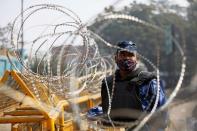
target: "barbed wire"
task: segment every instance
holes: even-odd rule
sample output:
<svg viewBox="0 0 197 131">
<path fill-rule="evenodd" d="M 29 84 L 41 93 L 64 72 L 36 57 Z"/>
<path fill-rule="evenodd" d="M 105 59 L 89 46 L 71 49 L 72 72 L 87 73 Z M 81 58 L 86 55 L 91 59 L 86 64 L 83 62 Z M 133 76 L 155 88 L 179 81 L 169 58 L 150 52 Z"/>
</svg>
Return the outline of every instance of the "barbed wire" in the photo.
<svg viewBox="0 0 197 131">
<path fill-rule="evenodd" d="M 22 67 L 22 70 L 18 69 L 16 65 L 10 60 L 12 64 L 26 81 L 30 83 L 33 88 L 35 96 L 40 100 L 42 100 L 42 96 L 37 89 L 36 84 L 38 82 L 42 83 L 47 86 L 49 95 L 55 94 L 62 97 L 64 100 L 72 97 L 77 97 L 82 91 L 86 90 L 91 91 L 95 89 L 100 90 L 101 81 L 107 76 L 111 74 L 115 71 L 115 63 L 111 56 L 102 56 L 99 51 L 98 45 L 102 43 L 109 48 L 116 49 L 121 49 L 120 47 L 110 43 L 96 33 L 87 28 L 76 14 L 72 11 L 62 6 L 50 4 L 40 4 L 31 6 L 23 11 L 24 20 L 21 24 L 20 19 L 21 14 L 17 16 L 12 25 L 11 40 L 12 47 L 16 56 Z M 46 23 L 42 26 L 33 26 L 36 27 L 43 27 L 43 30 L 38 32 L 38 36 L 32 40 L 26 41 L 31 45 L 28 57 L 28 61 L 24 63 L 23 57 L 19 53 L 21 41 L 20 42 L 21 29 L 24 25 L 28 25 L 27 23 L 30 18 L 35 15 L 41 15 L 37 12 L 47 11 L 49 10 L 63 15 L 68 19 L 64 19 L 56 24 L 52 24 Z M 137 120 L 136 122 L 124 123 L 124 127 L 130 127 L 134 125 L 138 126 L 133 130 L 137 131 L 143 127 L 143 126 L 151 117 L 155 113 L 159 98 L 160 84 L 159 61 L 160 61 L 159 51 L 157 52 L 158 60 L 157 66 L 147 58 L 138 52 L 138 55 L 149 64 L 153 67 L 157 74 L 157 90 L 156 99 L 150 113 L 141 120 Z M 145 26 L 164 33 L 165 32 L 162 28 L 133 16 L 122 14 L 114 14 L 110 13 L 103 16 L 95 22 L 104 21 L 108 21 L 112 22 L 117 19 L 126 20 L 140 24 L 141 26 Z M 182 60 L 180 75 L 176 86 L 166 103 L 160 110 L 164 110 L 172 101 L 177 94 L 182 84 L 185 73 L 186 63 L 186 57 L 179 43 L 174 38 L 175 44 L 181 54 Z M 108 93 L 109 102 L 113 102 L 109 93 Z M 36 66 L 36 70 L 32 70 L 32 66 Z M 8 55 L 9 60 L 11 56 L 8 51 L 7 57 Z M 108 122 L 113 124 L 110 117 Z M 32 33 L 27 31 L 26 30 L 25 34 Z M 47 99 L 53 103 L 53 101 L 49 98 Z M 152 104 L 154 97 L 151 102 L 148 107 Z M 121 125 L 121 122 L 114 122 Z M 101 117 L 96 120 L 100 121 Z M 15 32 L 17 32 L 16 36 L 15 40 Z M 99 42 L 95 41 L 99 39 Z M 128 50 L 122 49 L 129 52 Z"/>
</svg>

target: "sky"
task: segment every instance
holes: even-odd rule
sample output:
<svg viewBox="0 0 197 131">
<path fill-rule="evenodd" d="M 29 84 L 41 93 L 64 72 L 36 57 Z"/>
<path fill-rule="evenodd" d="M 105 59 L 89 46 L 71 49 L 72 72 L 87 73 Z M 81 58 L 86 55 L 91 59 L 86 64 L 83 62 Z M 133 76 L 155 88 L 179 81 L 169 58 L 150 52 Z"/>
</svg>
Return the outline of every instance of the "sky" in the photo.
<svg viewBox="0 0 197 131">
<path fill-rule="evenodd" d="M 54 4 L 63 6 L 71 10 L 77 14 L 81 20 L 83 24 L 87 23 L 91 19 L 95 18 L 99 13 L 103 12 L 105 7 L 108 7 L 113 4 L 116 3 L 116 8 L 120 8 L 133 2 L 135 0 L 23 0 L 24 2 L 24 9 L 28 8 L 30 6 L 40 4 Z M 39 26 L 40 25 L 54 24 L 59 22 L 59 24 L 62 18 L 64 23 L 66 18 L 58 15 L 62 13 L 57 14 L 53 13 L 56 11 L 52 11 L 44 10 L 46 12 L 42 13 L 40 12 L 36 14 L 36 13 L 27 20 L 24 25 L 24 40 L 26 43 L 30 43 L 40 36 L 44 35 L 43 31 L 47 34 L 52 32 L 51 30 L 47 28 L 42 26 L 42 30 Z M 0 5 L 0 27 L 5 27 L 8 23 L 12 23 L 16 17 L 20 14 L 21 10 L 21 0 L 1 0 Z M 177 3 L 182 6 L 184 6 L 188 5 L 185 0 L 167 0 L 173 3 Z M 136 0 L 137 2 L 146 3 L 151 0 Z M 20 30 L 20 19 L 19 19 L 18 23 L 15 27 Z M 16 41 L 18 32 L 16 30 L 15 33 L 14 40 Z M 29 44 L 26 44 L 27 48 L 31 48 Z M 60 29 L 65 30 L 65 27 Z"/>
<path fill-rule="evenodd" d="M 92 18 L 97 14 L 103 11 L 105 7 L 107 7 L 113 3 L 114 3 L 117 1 L 119 1 L 119 5 L 122 6 L 122 5 L 126 5 L 132 2 L 134 0 L 24 0 L 24 8 L 26 8 L 32 5 L 44 3 L 45 4 L 56 4 L 64 6 L 70 9 L 76 13 L 80 18 L 83 21 L 81 22 L 85 22 Z M 16 16 L 20 13 L 21 4 L 21 0 L 1 0 L 0 5 L 0 16 L 1 20 L 0 21 L 0 27 L 5 26 L 8 24 L 6 23 L 12 22 Z M 168 0 L 174 3 L 178 3 L 183 6 L 187 5 L 187 4 L 186 0 Z M 146 2 L 150 0 L 148 0 L 135 0 L 138 2 Z"/>
</svg>

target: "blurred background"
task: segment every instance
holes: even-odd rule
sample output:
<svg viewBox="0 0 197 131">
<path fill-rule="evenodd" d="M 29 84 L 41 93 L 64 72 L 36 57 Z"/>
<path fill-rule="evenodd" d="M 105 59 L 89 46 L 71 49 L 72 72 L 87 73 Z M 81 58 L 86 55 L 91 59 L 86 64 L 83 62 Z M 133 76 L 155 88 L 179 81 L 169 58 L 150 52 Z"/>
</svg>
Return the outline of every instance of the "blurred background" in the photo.
<svg viewBox="0 0 197 131">
<path fill-rule="evenodd" d="M 152 63 L 158 66 L 160 71 L 160 76 L 163 81 L 168 96 L 172 93 L 178 82 L 181 74 L 181 67 L 183 58 L 186 58 L 186 67 L 181 87 L 175 99 L 169 107 L 172 130 L 193 131 L 197 129 L 197 59 L 196 61 L 197 53 L 197 1 L 195 0 L 98 0 L 100 1 L 94 0 L 45 0 L 1 0 L 0 9 L 0 76 L 1 78 L 6 70 L 12 70 L 13 68 L 6 57 L 6 50 L 12 50 L 11 39 L 10 33 L 12 29 L 12 23 L 19 14 L 22 22 L 24 20 L 21 16 L 23 11 L 30 6 L 38 4 L 55 4 L 63 6 L 70 9 L 78 15 L 82 22 L 87 28 L 89 30 L 96 33 L 106 41 L 112 44 L 116 44 L 117 41 L 126 40 L 132 40 L 137 44 L 140 55 L 141 54 L 153 62 Z M 52 23 L 54 19 L 58 19 L 62 17 L 45 12 L 44 14 L 38 15 L 33 19 L 31 19 L 23 25 L 23 30 L 19 37 L 20 37 L 21 42 L 18 49 L 22 59 L 28 63 L 28 56 L 30 49 L 30 41 L 39 30 L 31 30 L 32 27 L 41 23 L 42 21 Z M 113 57 L 114 49 L 109 47 L 96 39 L 95 41 L 98 43 L 98 48 L 101 56 L 106 57 L 110 56 Z M 122 14 L 135 17 L 145 22 L 143 23 L 138 20 L 130 21 L 126 19 L 108 19 L 104 20 L 104 16 L 109 14 Z M 32 58 L 30 69 L 34 72 L 42 75 L 42 68 L 40 72 L 37 71 L 38 63 L 35 62 L 37 58 Z M 13 55 L 12 60 L 20 71 L 23 71 L 19 61 Z M 140 58 L 141 62 L 146 66 L 148 70 L 153 71 L 153 69 L 149 63 Z M 151 25 L 155 25 L 163 31 L 153 29 Z M 11 32 L 17 35 L 17 31 L 13 31 Z M 53 71 L 53 75 L 57 75 L 57 72 Z M 57 45 L 54 51 L 59 50 Z M 79 45 L 72 45 L 78 48 L 80 48 Z M 56 63 L 55 62 L 50 66 L 54 67 Z M 184 54 L 184 56 L 180 51 L 180 47 Z M 152 24 L 147 26 L 146 22 Z M 68 48 L 72 51 L 72 46 Z"/>
</svg>

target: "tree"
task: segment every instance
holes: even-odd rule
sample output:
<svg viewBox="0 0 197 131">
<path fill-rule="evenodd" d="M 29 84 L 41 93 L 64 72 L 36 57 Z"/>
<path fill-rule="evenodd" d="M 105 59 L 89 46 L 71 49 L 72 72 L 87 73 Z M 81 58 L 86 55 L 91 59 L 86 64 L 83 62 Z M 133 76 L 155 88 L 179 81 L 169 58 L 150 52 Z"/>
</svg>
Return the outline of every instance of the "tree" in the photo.
<svg viewBox="0 0 197 131">
<path fill-rule="evenodd" d="M 196 55 L 197 49 L 197 43 L 196 45 L 197 37 L 197 6 L 197 1 L 195 0 L 188 0 L 188 1 L 190 4 L 187 10 L 188 13 L 187 18 L 188 20 L 186 34 L 186 47 L 187 63 L 187 68 L 186 73 L 189 74 L 185 77 L 187 77 L 187 82 L 190 82 L 190 80 L 197 72 L 197 66 L 196 61 L 197 53 Z"/>
<path fill-rule="evenodd" d="M 10 43 L 9 38 L 9 34 L 11 30 L 11 28 L 12 28 L 10 23 L 9 23 L 4 27 L 0 27 L 0 47 L 2 48 L 7 47 L 5 48 L 9 47 L 10 44 L 9 41 Z"/>
<path fill-rule="evenodd" d="M 157 58 L 156 56 L 158 47 L 160 47 L 160 67 L 161 71 L 165 71 L 170 72 L 169 75 L 172 75 L 173 79 L 175 76 L 178 80 L 178 71 L 180 71 L 180 64 L 176 64 L 181 62 L 181 56 L 177 48 L 173 49 L 173 54 L 167 55 L 164 51 L 165 36 L 164 32 L 162 32 L 151 27 L 137 22 L 120 19 L 116 19 L 114 20 L 109 20 L 109 23 L 102 30 L 98 32 L 100 36 L 110 43 L 114 44 L 118 41 L 123 40 L 131 40 L 136 43 L 138 47 L 139 53 L 145 56 L 149 59 L 155 64 L 157 63 Z M 149 5 L 133 3 L 128 6 L 117 12 L 121 14 L 125 14 L 137 17 L 145 21 L 153 24 L 158 26 L 163 29 L 167 26 L 173 26 L 175 33 L 169 35 L 173 35 L 181 45 L 183 48 L 183 44 L 181 34 L 184 34 L 187 23 L 186 19 L 180 15 L 167 11 L 158 10 L 156 5 L 153 4 Z M 100 50 L 102 55 L 111 55 L 112 53 L 111 48 L 108 47 L 100 42 L 98 42 Z M 103 25 L 108 21 L 98 21 L 91 26 L 89 28 L 95 32 Z M 174 86 L 176 81 L 173 81 L 170 86 Z M 173 59 L 170 61 L 171 65 L 165 63 L 169 63 L 169 58 Z M 168 78 L 170 82 L 171 77 Z M 113 10 L 112 13 L 116 11 Z M 101 15 L 97 17 L 102 17 Z M 151 69 L 149 65 L 147 66 Z"/>
</svg>

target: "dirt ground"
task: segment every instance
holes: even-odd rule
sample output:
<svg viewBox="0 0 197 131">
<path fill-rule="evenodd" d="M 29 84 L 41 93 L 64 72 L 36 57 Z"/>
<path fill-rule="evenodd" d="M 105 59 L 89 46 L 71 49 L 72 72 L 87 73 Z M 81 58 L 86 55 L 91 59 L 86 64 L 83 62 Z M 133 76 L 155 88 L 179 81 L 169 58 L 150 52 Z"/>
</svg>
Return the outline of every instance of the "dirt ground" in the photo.
<svg viewBox="0 0 197 131">
<path fill-rule="evenodd" d="M 173 107 L 169 109 L 170 122 L 169 129 L 168 131 L 197 131 L 195 130 L 196 128 L 197 120 L 196 116 L 193 115 L 194 111 L 194 110 L 197 106 L 197 101 L 195 100 L 191 101 L 189 101 L 189 102 L 178 105 Z"/>
<path fill-rule="evenodd" d="M 0 124 L 0 131 L 11 131 L 11 124 Z"/>
</svg>

